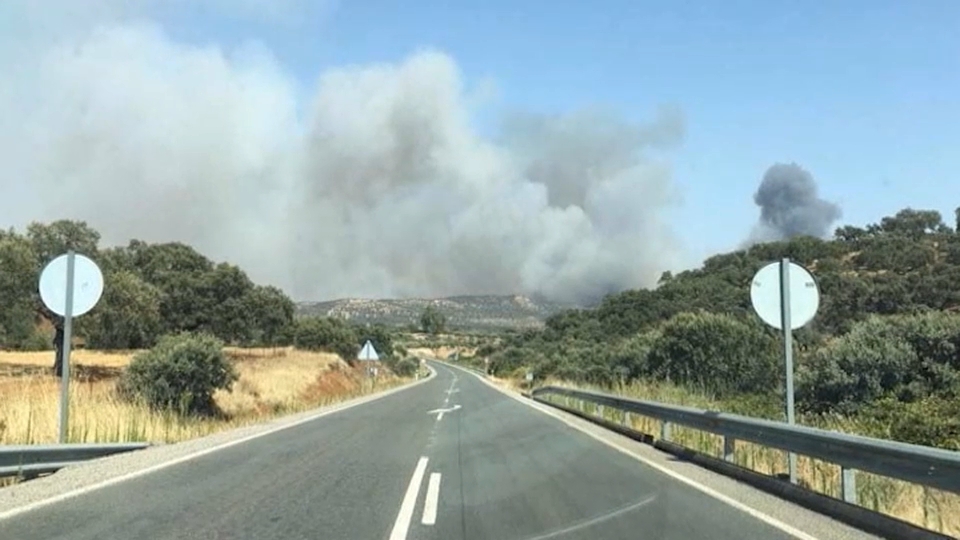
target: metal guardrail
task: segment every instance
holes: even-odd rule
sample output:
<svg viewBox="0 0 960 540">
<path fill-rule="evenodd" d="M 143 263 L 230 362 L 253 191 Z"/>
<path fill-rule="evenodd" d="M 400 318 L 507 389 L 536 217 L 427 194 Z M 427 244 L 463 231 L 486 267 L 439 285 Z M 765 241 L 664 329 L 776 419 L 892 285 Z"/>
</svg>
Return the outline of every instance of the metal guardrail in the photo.
<svg viewBox="0 0 960 540">
<path fill-rule="evenodd" d="M 858 470 L 960 494 L 960 452 L 836 432 L 821 429 L 706 410 L 626 398 L 610 394 L 552 386 L 547 386 L 532 390 L 531 398 L 551 405 L 546 396 L 557 396 L 649 417 L 661 421 L 661 439 L 669 442 L 671 425 L 676 424 L 723 436 L 723 460 L 732 463 L 736 441 L 745 441 L 841 465 L 841 492 L 844 502 L 856 503 L 855 471 Z"/>
<path fill-rule="evenodd" d="M 34 477 L 41 474 L 51 473 L 68 466 L 85 461 L 125 452 L 144 449 L 148 447 L 149 443 L 104 443 L 102 444 L 66 444 L 44 445 L 0 445 L 0 478 L 14 476 Z"/>
</svg>

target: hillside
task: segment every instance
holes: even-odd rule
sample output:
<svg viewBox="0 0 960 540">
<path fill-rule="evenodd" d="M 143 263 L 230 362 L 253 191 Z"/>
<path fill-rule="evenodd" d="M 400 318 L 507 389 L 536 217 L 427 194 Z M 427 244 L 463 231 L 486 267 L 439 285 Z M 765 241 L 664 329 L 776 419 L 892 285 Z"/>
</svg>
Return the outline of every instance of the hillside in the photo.
<svg viewBox="0 0 960 540">
<path fill-rule="evenodd" d="M 628 291 L 606 297 L 596 309 L 563 311 L 549 318 L 544 329 L 505 338 L 501 345 L 482 348 L 477 355 L 488 357 L 494 375 L 510 376 L 531 369 L 541 379 L 552 378 L 611 387 L 633 381 L 679 384 L 693 391 L 728 400 L 731 409 L 774 418 L 782 416 L 783 362 L 779 335 L 754 315 L 749 296 L 751 277 L 765 264 L 787 256 L 810 269 L 818 281 L 822 299 L 814 321 L 795 332 L 796 394 L 798 412 L 811 415 L 834 414 L 869 419 L 870 433 L 923 444 L 960 449 L 960 272 L 960 231 L 944 223 L 939 212 L 907 209 L 866 227 L 841 226 L 830 241 L 801 236 L 712 257 L 699 268 L 672 275 L 665 272 L 657 289 Z"/>
<path fill-rule="evenodd" d="M 406 327 L 417 324 L 421 314 L 428 305 L 432 305 L 447 317 L 447 324 L 452 329 L 489 330 L 508 329 L 531 329 L 543 327 L 545 318 L 570 307 L 517 295 L 501 296 L 485 295 L 481 296 L 461 296 L 436 299 L 344 299 L 320 302 L 302 302 L 297 304 L 297 315 L 302 316 L 333 316 L 345 318 L 353 322 L 379 324 L 397 327 Z"/>
</svg>

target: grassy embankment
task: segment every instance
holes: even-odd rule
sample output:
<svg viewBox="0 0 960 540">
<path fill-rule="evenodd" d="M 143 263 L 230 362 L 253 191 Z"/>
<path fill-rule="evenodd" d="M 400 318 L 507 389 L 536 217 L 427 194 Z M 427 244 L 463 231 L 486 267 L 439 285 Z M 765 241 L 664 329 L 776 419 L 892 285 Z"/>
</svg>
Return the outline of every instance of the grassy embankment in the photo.
<svg viewBox="0 0 960 540">
<path fill-rule="evenodd" d="M 932 530 L 960 538 L 960 495 L 941 491 L 858 471 L 856 479 L 859 503 L 866 507 Z M 758 410 L 751 414 L 749 402 L 725 402 L 670 384 L 639 381 L 612 391 L 630 397 L 717 411 L 733 411 L 750 416 L 766 416 Z M 840 466 L 798 455 L 798 481 L 807 488 L 834 497 L 840 497 Z M 734 459 L 738 465 L 768 475 L 787 474 L 787 468 L 785 452 L 749 443 L 737 441 Z M 867 420 L 834 416 L 798 417 L 798 423 L 818 428 L 877 437 L 882 428 Z M 673 426 L 670 431 L 673 442 L 715 457 L 722 457 L 723 443 L 721 437 L 694 429 Z M 658 437 L 660 432 L 660 421 L 632 414 L 630 420 L 634 429 Z M 519 391 L 525 383 L 512 379 L 496 379 L 499 384 Z M 570 384 L 559 381 L 549 381 L 545 383 L 611 392 L 611 390 Z M 607 410 L 603 416 L 609 420 L 622 421 L 620 412 Z M 596 408 L 588 407 L 588 412 L 596 415 Z"/>
<path fill-rule="evenodd" d="M 169 413 L 159 412 L 119 400 L 114 391 L 117 378 L 134 353 L 112 353 L 78 350 L 72 354 L 70 442 L 110 442 L 143 441 L 169 443 L 203 436 L 217 431 L 263 421 L 280 415 L 302 411 L 369 393 L 373 389 L 360 370 L 352 369 L 334 354 L 307 352 L 287 348 L 267 349 L 229 349 L 225 351 L 234 361 L 240 377 L 230 392 L 219 392 L 215 397 L 225 418 L 185 418 Z M 53 352 L 36 353 L 0 352 L 0 444 L 31 444 L 56 442 L 58 430 L 59 380 L 50 375 L 49 368 Z M 403 379 L 381 373 L 377 386 L 378 390 L 399 385 Z"/>
</svg>

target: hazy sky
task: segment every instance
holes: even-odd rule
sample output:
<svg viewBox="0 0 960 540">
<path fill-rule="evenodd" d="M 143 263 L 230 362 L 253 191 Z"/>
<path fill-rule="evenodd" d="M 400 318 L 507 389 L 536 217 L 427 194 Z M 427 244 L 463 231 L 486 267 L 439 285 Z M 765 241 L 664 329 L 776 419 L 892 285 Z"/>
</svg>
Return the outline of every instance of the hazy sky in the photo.
<svg viewBox="0 0 960 540">
<path fill-rule="evenodd" d="M 709 254 L 734 248 L 753 236 L 761 213 L 753 197 L 771 165 L 796 162 L 814 179 L 819 199 L 796 215 L 835 216 L 831 202 L 842 212 L 841 223 L 864 224 L 908 206 L 941 210 L 950 222 L 960 193 L 960 4 L 952 0 L 605 1 L 437 0 L 326 2 L 297 1 L 91 0 L 80 12 L 73 0 L 9 0 L 0 5 L 0 107 L 0 225 L 64 216 L 88 219 L 109 241 L 182 239 L 215 257 L 239 262 L 256 278 L 281 285 L 300 299 L 347 296 L 426 295 L 471 292 L 539 292 L 559 299 L 580 300 L 623 287 L 649 285 L 662 270 L 694 265 Z"/>
</svg>

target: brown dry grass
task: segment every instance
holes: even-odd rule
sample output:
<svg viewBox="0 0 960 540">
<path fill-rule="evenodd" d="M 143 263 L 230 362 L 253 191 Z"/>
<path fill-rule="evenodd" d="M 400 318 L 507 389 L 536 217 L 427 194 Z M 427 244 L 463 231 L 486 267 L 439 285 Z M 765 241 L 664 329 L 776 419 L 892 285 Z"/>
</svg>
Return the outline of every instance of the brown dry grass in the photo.
<svg viewBox="0 0 960 540">
<path fill-rule="evenodd" d="M 234 360 L 240 377 L 231 392 L 218 392 L 215 398 L 227 419 L 183 418 L 173 414 L 159 412 L 119 400 L 114 391 L 116 379 L 132 357 L 133 352 L 113 353 L 79 350 L 71 354 L 70 442 L 114 442 L 131 441 L 174 442 L 205 435 L 217 431 L 261 421 L 283 414 L 301 411 L 368 393 L 373 389 L 360 371 L 349 367 L 335 355 L 300 351 L 289 348 L 265 349 L 229 349 L 225 352 Z M 56 442 L 58 430 L 59 380 L 48 374 L 53 352 L 27 353 L 2 352 L 0 356 L 0 444 L 30 444 Z M 403 381 L 393 376 L 381 374 L 377 390 L 398 385 Z"/>
<path fill-rule="evenodd" d="M 944 534 L 960 537 L 960 495 L 895 480 L 859 471 L 856 479 L 859 504 L 868 508 Z M 615 392 L 632 397 L 711 410 L 723 410 L 723 404 L 676 386 L 661 383 L 637 382 Z M 798 455 L 798 482 L 809 489 L 834 497 L 840 498 L 840 466 Z M 786 453 L 739 440 L 736 445 L 734 459 L 738 465 L 768 475 L 787 474 Z M 671 442 L 720 458 L 724 447 L 722 437 L 690 428 L 671 426 Z M 637 415 L 630 415 L 629 424 L 634 430 L 660 437 L 660 421 Z M 863 432 L 853 419 L 836 419 L 829 424 L 817 425 L 813 427 L 851 433 Z M 622 412 L 609 410 L 604 410 L 604 417 L 610 420 L 623 422 Z M 523 383 L 502 381 L 505 387 L 516 389 Z M 587 412 L 597 414 L 596 408 L 588 405 Z M 552 381 L 548 384 L 572 386 L 559 381 Z"/>
</svg>

